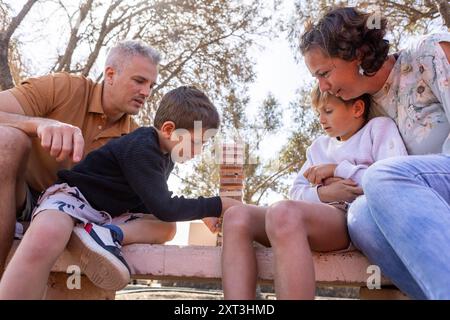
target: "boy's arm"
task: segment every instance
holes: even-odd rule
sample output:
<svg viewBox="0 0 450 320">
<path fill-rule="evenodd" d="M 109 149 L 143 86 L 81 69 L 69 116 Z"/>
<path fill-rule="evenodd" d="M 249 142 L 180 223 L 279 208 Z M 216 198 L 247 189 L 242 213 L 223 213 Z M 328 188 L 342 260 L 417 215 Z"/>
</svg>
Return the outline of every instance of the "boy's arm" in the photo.
<svg viewBox="0 0 450 320">
<path fill-rule="evenodd" d="M 160 220 L 169 222 L 194 220 L 206 217 L 219 217 L 222 212 L 222 203 L 219 197 L 188 199 L 183 196 L 173 196 L 173 194 L 168 188 L 165 173 L 165 164 L 157 147 L 146 142 L 148 131 L 143 131 L 143 135 L 139 134 L 135 135 L 123 145 L 117 155 L 124 176 L 130 186 L 143 202 L 148 213 L 155 215 Z"/>
<path fill-rule="evenodd" d="M 242 202 L 231 198 L 223 197 L 219 197 L 221 198 L 222 206 L 222 210 L 221 217 L 217 218 L 218 217 L 207 217 L 202 219 L 202 220 L 212 233 L 216 233 L 220 231 L 221 229 L 222 219 L 223 215 L 227 209 L 233 206 L 240 205 L 242 205 Z"/>
<path fill-rule="evenodd" d="M 225 197 L 220 197 L 222 204 L 222 210 L 221 215 L 222 217 L 226 210 L 233 206 L 240 205 L 242 205 L 242 202 L 231 198 Z"/>
</svg>

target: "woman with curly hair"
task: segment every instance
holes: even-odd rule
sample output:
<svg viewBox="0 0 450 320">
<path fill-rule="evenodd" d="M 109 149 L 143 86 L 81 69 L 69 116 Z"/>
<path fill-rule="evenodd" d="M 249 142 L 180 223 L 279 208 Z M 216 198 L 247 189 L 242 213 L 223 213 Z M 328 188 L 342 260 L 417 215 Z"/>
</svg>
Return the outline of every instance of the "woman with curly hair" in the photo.
<svg viewBox="0 0 450 320">
<path fill-rule="evenodd" d="M 410 42 L 409 46 L 397 53 L 389 54 L 389 42 L 385 40 L 386 20 L 378 16 L 378 26 L 374 28 L 374 17 L 351 7 L 330 10 L 315 24 L 309 26 L 301 38 L 300 49 L 309 70 L 317 79 L 321 90 L 346 100 L 370 93 L 372 100 L 372 108 L 378 113 L 392 118 L 397 125 L 410 156 L 390 158 L 376 163 L 367 170 L 362 183 L 364 195 L 353 202 L 348 213 L 348 227 L 352 242 L 399 288 L 413 299 L 450 299 L 450 72 L 450 33 L 430 34 Z"/>
<path fill-rule="evenodd" d="M 273 247 L 274 261 L 274 277 L 276 294 L 278 299 L 313 299 L 315 295 L 315 272 L 311 251 L 326 252 L 351 249 L 351 245 L 347 229 L 346 214 L 348 206 L 357 196 L 362 194 L 361 182 L 368 168 L 377 161 L 395 156 L 408 154 L 393 120 L 387 117 L 376 117 L 368 120 L 368 112 L 371 108 L 370 99 L 367 95 L 354 95 L 346 90 L 340 90 L 336 96 L 316 87 L 311 95 L 312 105 L 325 134 L 314 141 L 307 149 L 306 160 L 292 186 L 289 200 L 280 201 L 267 208 L 247 205 L 235 206 L 225 212 L 223 228 L 223 241 L 222 264 L 224 298 L 229 299 L 255 299 L 257 268 L 253 241 Z M 374 73 L 376 69 L 371 69 L 374 64 L 383 65 L 384 58 L 380 59 L 378 51 L 383 51 L 386 57 L 389 44 L 383 43 L 375 54 L 371 53 L 371 44 L 362 49 L 370 58 L 364 72 Z M 347 62 L 337 60 L 328 70 L 316 69 L 324 79 L 337 65 Z M 345 44 L 336 50 L 343 50 L 345 57 L 351 57 L 352 53 L 351 43 Z M 348 73 L 348 78 L 362 76 L 363 75 Z M 331 38 L 336 33 L 329 33 Z M 349 70 L 340 70 L 344 73 Z"/>
</svg>

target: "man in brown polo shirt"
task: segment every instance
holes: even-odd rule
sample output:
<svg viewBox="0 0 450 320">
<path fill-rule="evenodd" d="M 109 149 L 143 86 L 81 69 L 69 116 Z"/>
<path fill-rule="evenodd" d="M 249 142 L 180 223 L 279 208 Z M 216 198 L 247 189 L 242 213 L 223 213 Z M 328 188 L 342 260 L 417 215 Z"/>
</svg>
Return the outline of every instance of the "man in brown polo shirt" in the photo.
<svg viewBox="0 0 450 320">
<path fill-rule="evenodd" d="M 39 193 L 55 182 L 57 170 L 69 168 L 79 161 L 89 152 L 103 145 L 109 140 L 131 132 L 138 127 L 130 116 L 137 114 L 144 104 L 156 82 L 160 57 L 158 52 L 138 41 L 123 41 L 110 50 L 106 61 L 103 82 L 97 83 L 84 77 L 65 73 L 60 73 L 29 79 L 12 89 L 0 92 L 0 275 L 3 271 L 4 264 L 12 243 L 16 220 L 28 221 Z M 176 225 L 148 219 L 141 219 L 130 222 L 129 227 L 136 231 L 136 242 L 159 243 L 169 240 L 174 234 Z"/>
</svg>

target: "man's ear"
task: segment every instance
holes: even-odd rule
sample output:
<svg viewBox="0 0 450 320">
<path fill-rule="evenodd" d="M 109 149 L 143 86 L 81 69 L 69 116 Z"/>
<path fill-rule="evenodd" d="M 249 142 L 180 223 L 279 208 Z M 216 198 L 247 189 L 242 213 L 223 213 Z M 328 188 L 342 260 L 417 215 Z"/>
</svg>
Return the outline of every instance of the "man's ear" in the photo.
<svg viewBox="0 0 450 320">
<path fill-rule="evenodd" d="M 109 66 L 108 65 L 105 69 L 104 75 L 105 79 L 105 83 L 112 85 L 113 83 L 113 78 L 116 73 L 116 71 L 113 67 Z"/>
<path fill-rule="evenodd" d="M 359 118 L 363 116 L 364 116 L 365 110 L 365 106 L 366 108 L 364 101 L 360 99 L 357 99 L 352 105 L 352 107 L 354 115 L 355 118 Z"/>
<path fill-rule="evenodd" d="M 172 121 L 167 121 L 163 123 L 160 130 L 165 138 L 170 140 L 172 133 L 175 131 L 176 127 L 174 122 Z"/>
</svg>

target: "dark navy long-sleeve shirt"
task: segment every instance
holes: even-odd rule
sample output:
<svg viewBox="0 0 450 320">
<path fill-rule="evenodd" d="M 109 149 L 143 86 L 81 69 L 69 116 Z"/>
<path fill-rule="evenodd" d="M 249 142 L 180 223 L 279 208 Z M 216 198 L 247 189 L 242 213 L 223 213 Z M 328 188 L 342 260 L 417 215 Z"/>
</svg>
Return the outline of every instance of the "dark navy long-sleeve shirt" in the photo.
<svg viewBox="0 0 450 320">
<path fill-rule="evenodd" d="M 112 140 L 100 148 L 89 153 L 86 158 L 70 170 L 62 170 L 58 172 L 58 183 L 66 183 L 73 187 L 77 187 L 95 209 L 108 212 L 111 216 L 115 217 L 127 212 L 139 212 L 153 214 L 159 219 L 165 221 L 183 221 L 199 219 L 206 217 L 219 217 L 223 208 L 219 197 L 188 199 L 184 197 L 172 196 L 172 192 L 168 190 L 167 180 L 173 168 L 174 164 L 169 155 L 163 154 L 160 148 L 158 134 L 154 127 L 141 127 L 133 132 L 117 139 Z"/>
</svg>

